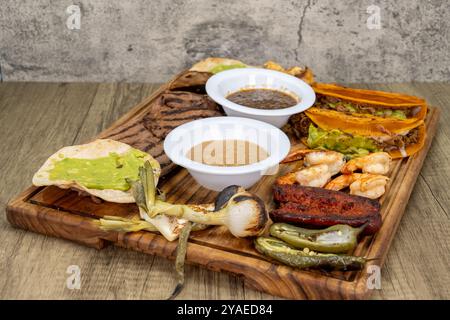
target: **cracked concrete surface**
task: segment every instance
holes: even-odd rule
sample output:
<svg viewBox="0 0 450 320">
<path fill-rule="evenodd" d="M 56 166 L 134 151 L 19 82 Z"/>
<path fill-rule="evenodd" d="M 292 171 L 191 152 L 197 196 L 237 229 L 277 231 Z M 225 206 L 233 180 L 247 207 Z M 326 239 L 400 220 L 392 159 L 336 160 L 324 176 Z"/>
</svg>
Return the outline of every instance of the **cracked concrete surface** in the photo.
<svg viewBox="0 0 450 320">
<path fill-rule="evenodd" d="M 297 61 L 301 61 L 299 53 L 300 48 L 301 50 L 302 45 L 303 37 L 302 33 L 306 12 L 311 6 L 311 4 L 312 0 L 308 0 L 304 5 L 303 8 L 302 13 L 299 20 L 299 23 L 297 31 L 297 36 L 298 38 L 297 43 L 297 47 L 295 51 L 296 53 L 296 59 Z"/>
<path fill-rule="evenodd" d="M 4 81 L 102 81 L 157 82 L 165 80 L 196 61 L 209 56 L 225 56 L 240 59 L 250 64 L 259 64 L 271 58 L 288 67 L 294 65 L 309 65 L 320 81 L 354 82 L 439 81 L 450 81 L 450 2 L 446 0 L 399 0 L 395 1 L 363 0 L 334 1 L 330 0 L 279 1 L 261 0 L 240 1 L 196 0 L 153 1 L 137 0 L 43 0 L 27 1 L 3 0 L 0 9 L 0 60 Z M 79 5 L 81 10 L 81 30 L 69 30 L 66 26 L 67 15 L 66 8 L 72 4 Z M 381 29 L 368 29 L 367 24 L 369 5 L 378 5 L 380 9 Z"/>
</svg>

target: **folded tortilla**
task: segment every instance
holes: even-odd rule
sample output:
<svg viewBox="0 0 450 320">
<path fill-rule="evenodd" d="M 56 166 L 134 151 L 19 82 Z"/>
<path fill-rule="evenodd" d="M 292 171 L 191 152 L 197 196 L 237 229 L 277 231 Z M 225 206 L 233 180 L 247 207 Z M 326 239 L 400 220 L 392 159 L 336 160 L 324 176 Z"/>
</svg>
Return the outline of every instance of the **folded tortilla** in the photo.
<svg viewBox="0 0 450 320">
<path fill-rule="evenodd" d="M 168 84 L 169 90 L 179 90 L 188 89 L 188 91 L 192 91 L 203 92 L 204 90 L 203 86 L 205 85 L 207 81 L 212 75 L 222 71 L 238 68 L 253 67 L 238 60 L 226 58 L 214 57 L 210 57 L 196 63 L 189 69 L 183 72 Z M 307 67 L 302 68 L 297 66 L 286 69 L 280 65 L 272 61 L 267 61 L 261 68 L 269 69 L 289 74 L 301 79 L 310 84 L 314 82 L 314 77 L 312 71 Z"/>
<path fill-rule="evenodd" d="M 418 126 L 401 134 L 388 133 L 382 134 L 368 134 L 368 135 L 345 132 L 338 127 L 330 128 L 323 127 L 304 113 L 300 113 L 291 117 L 290 122 L 295 132 L 308 147 L 312 149 L 322 149 L 340 152 L 350 157 L 356 157 L 366 155 L 373 152 L 386 151 L 394 158 L 398 158 L 407 157 L 416 153 L 423 147 L 426 136 L 426 127 L 423 122 Z"/>
<path fill-rule="evenodd" d="M 241 61 L 225 58 L 211 57 L 200 61 L 195 64 L 189 69 L 183 72 L 168 84 L 169 90 L 181 90 L 186 88 L 190 88 L 189 92 L 190 91 L 197 91 L 201 92 L 205 89 L 201 87 L 203 87 L 211 76 L 216 73 L 222 71 L 235 68 L 242 68 L 248 66 Z"/>
<path fill-rule="evenodd" d="M 325 130 L 338 129 L 351 134 L 356 134 L 368 136 L 384 136 L 389 133 L 398 134 L 403 134 L 423 124 L 427 113 L 427 106 L 425 100 L 417 97 L 396 93 L 391 93 L 371 90 L 347 88 L 332 84 L 324 84 L 318 83 L 313 85 L 316 95 L 316 102 L 314 106 L 305 111 L 308 117 Z"/>
<path fill-rule="evenodd" d="M 155 185 L 157 184 L 161 171 L 159 163 L 150 155 L 137 150 L 126 144 L 114 140 L 106 139 L 99 139 L 90 143 L 79 145 L 65 147 L 59 150 L 47 159 L 40 169 L 34 175 L 32 181 L 35 186 L 47 186 L 54 185 L 64 189 L 71 188 L 84 192 L 107 201 L 121 203 L 134 203 L 135 201 L 130 190 L 99 189 L 86 187 L 78 179 L 64 180 L 55 180 L 51 178 L 51 173 L 58 162 L 64 159 L 95 159 L 107 157 L 113 154 L 119 156 L 126 154 L 132 150 L 143 153 L 142 162 L 149 160 L 153 168 L 155 180 Z M 68 170 L 73 170 L 78 168 L 68 168 Z M 120 164 L 116 169 L 120 171 Z M 116 170 L 114 167 L 111 171 Z M 99 176 L 99 181 L 102 179 Z"/>
<path fill-rule="evenodd" d="M 237 68 L 242 67 L 248 66 L 242 62 L 238 60 L 225 58 L 214 57 L 210 57 L 200 61 L 193 65 L 189 70 L 190 71 L 198 72 L 217 73 L 214 71 L 221 71 L 218 69 L 231 69 L 237 67 Z"/>
</svg>

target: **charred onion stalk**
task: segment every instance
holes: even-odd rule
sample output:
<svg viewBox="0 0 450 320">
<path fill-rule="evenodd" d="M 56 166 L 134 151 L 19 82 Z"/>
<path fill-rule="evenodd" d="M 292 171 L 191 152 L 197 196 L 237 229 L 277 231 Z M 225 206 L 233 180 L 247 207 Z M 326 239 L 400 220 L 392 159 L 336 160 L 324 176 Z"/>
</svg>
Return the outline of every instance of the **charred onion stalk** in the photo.
<svg viewBox="0 0 450 320">
<path fill-rule="evenodd" d="M 99 220 L 100 228 L 105 231 L 128 232 L 135 232 L 143 230 L 153 232 L 160 232 L 160 230 L 153 224 L 145 220 L 142 220 L 138 215 L 131 218 L 126 218 L 115 216 L 105 216 Z M 160 223 L 158 223 L 160 229 L 163 224 L 166 224 L 168 228 L 167 230 L 178 228 L 180 229 L 184 227 L 187 221 L 187 220 L 176 219 L 171 219 L 168 217 L 160 216 Z M 193 224 L 192 231 L 198 231 L 206 229 L 209 226 L 198 224 Z M 172 239 L 175 240 L 176 238 Z"/>
<path fill-rule="evenodd" d="M 107 231 L 132 232 L 143 230 L 155 232 L 159 232 L 169 241 L 175 241 L 179 236 L 181 231 L 189 220 L 163 215 L 155 215 L 152 219 L 148 213 L 153 211 L 156 198 L 161 199 L 161 196 L 157 196 L 156 188 L 154 181 L 152 168 L 148 160 L 139 170 L 139 181 L 134 181 L 128 180 L 127 182 L 130 184 L 133 196 L 139 209 L 139 214 L 140 218 L 136 216 L 130 219 L 120 217 L 108 216 L 103 217 L 99 222 L 102 229 Z M 205 229 L 209 226 L 201 224 L 194 223 L 192 227 L 192 231 L 196 231 Z"/>
<path fill-rule="evenodd" d="M 219 193 L 214 204 L 187 205 L 185 204 L 172 204 L 158 199 L 151 195 L 156 194 L 156 188 L 152 181 L 153 170 L 148 160 L 140 171 L 140 178 L 142 182 L 142 188 L 137 181 L 131 185 L 137 202 L 139 198 L 139 205 L 141 217 L 150 223 L 155 224 L 155 219 L 160 219 L 161 216 L 172 217 L 187 220 L 198 224 L 207 225 L 221 225 L 226 226 L 233 235 L 237 237 L 257 236 L 263 232 L 268 220 L 268 215 L 263 201 L 255 195 L 238 186 L 230 186 L 226 188 Z"/>
<path fill-rule="evenodd" d="M 367 260 L 365 258 L 338 254 L 325 254 L 307 250 L 297 250 L 279 239 L 267 237 L 258 237 L 255 241 L 255 248 L 261 253 L 269 257 L 289 266 L 302 269 L 307 268 L 319 268 L 333 270 L 339 270 L 343 271 L 348 270 L 358 270 L 363 268 Z"/>
<path fill-rule="evenodd" d="M 135 197 L 139 210 L 139 216 L 128 218 L 113 216 L 105 216 L 99 220 L 100 228 L 106 231 L 129 232 L 136 232 L 141 230 L 160 233 L 169 241 L 175 241 L 179 236 L 181 231 L 185 226 L 189 220 L 163 215 L 158 215 L 151 219 L 143 208 L 146 206 Z M 198 231 L 203 230 L 209 227 L 208 225 L 194 223 L 192 227 L 192 231 Z"/>
<path fill-rule="evenodd" d="M 114 216 L 105 216 L 99 220 L 100 228 L 105 231 L 130 232 L 135 232 L 143 230 L 154 232 L 157 232 L 158 230 L 154 225 L 142 219 L 138 216 L 130 218 L 126 218 Z"/>
<path fill-rule="evenodd" d="M 124 221 L 124 219 L 103 219 L 102 225 L 110 230 L 122 231 L 139 229 L 152 231 L 152 226 L 158 230 L 167 240 L 172 241 L 178 238 L 180 232 L 188 221 L 193 222 L 193 231 L 200 230 L 212 225 L 225 225 L 234 236 L 239 237 L 257 236 L 263 232 L 268 220 L 268 215 L 263 201 L 255 195 L 238 186 L 229 186 L 219 193 L 214 204 L 187 205 L 183 204 L 172 204 L 164 201 L 156 196 L 156 188 L 152 178 L 153 172 L 150 163 L 146 162 L 144 167 L 141 167 L 139 174 L 140 181 L 129 181 L 132 189 L 133 196 L 139 209 L 140 218 L 150 224 L 140 223 L 136 221 Z"/>
<path fill-rule="evenodd" d="M 188 221 L 181 231 L 177 247 L 175 264 L 175 268 L 177 276 L 177 284 L 174 290 L 168 300 L 172 300 L 180 293 L 184 286 L 184 271 L 185 259 L 187 251 L 187 246 L 190 233 L 192 229 L 192 223 Z"/>
<path fill-rule="evenodd" d="M 218 208 L 210 204 L 206 205 L 177 205 L 171 204 L 158 200 L 155 201 L 154 211 L 164 215 L 188 220 L 196 223 L 208 225 L 219 225 L 226 226 L 231 233 L 237 237 L 257 236 L 263 232 L 268 220 L 268 216 L 263 201 L 255 195 L 235 186 L 230 187 L 238 190 L 220 207 Z M 224 191 L 228 194 L 227 187 Z"/>
<path fill-rule="evenodd" d="M 152 213 L 154 206 L 156 198 L 156 186 L 154 182 L 154 176 L 150 161 L 145 161 L 144 166 L 139 168 L 139 175 L 142 188 L 140 195 L 144 194 L 144 203 L 142 203 L 140 207 L 142 207 L 145 202 L 145 211 L 152 216 L 156 215 Z M 132 193 L 135 194 L 135 192 Z"/>
<path fill-rule="evenodd" d="M 156 196 L 157 191 L 150 162 L 147 161 L 144 166 L 139 169 L 139 181 L 127 181 L 131 186 L 132 193 L 139 210 L 140 220 L 136 217 L 130 219 L 107 216 L 100 220 L 101 229 L 126 232 L 130 232 L 142 230 L 159 231 L 167 240 L 172 241 L 179 237 L 176 258 L 177 285 L 169 299 L 175 298 L 184 287 L 184 265 L 189 235 L 191 231 L 203 229 L 211 225 L 225 225 L 233 235 L 237 237 L 257 236 L 263 232 L 268 220 L 268 214 L 263 201 L 258 197 L 237 186 L 230 186 L 221 191 L 216 199 L 214 204 L 190 205 L 171 204 Z"/>
</svg>

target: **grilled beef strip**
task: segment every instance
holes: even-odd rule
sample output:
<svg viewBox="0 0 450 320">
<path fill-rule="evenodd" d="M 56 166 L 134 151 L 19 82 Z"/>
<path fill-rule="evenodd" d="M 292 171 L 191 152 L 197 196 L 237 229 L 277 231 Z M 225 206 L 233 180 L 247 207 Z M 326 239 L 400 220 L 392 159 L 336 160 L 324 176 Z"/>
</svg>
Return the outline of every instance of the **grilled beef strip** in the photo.
<svg viewBox="0 0 450 320">
<path fill-rule="evenodd" d="M 191 121 L 199 119 L 225 115 L 220 106 L 218 105 L 205 95 L 190 92 L 178 91 L 166 91 L 161 94 L 148 105 L 146 113 L 137 115 L 134 119 L 129 120 L 126 125 L 118 127 L 103 138 L 108 138 L 123 142 L 152 155 L 161 164 L 161 177 L 165 176 L 176 167 L 170 160 L 164 152 L 163 145 L 164 140 L 171 130 L 178 126 Z"/>
<path fill-rule="evenodd" d="M 153 104 L 149 111 L 143 118 L 143 126 L 158 140 L 158 144 L 162 145 L 165 138 L 173 129 L 185 123 L 196 120 L 206 118 L 220 116 L 224 115 L 222 109 L 206 95 L 180 91 L 170 91 L 162 94 L 159 98 L 157 103 Z M 162 167 L 162 176 L 177 166 L 170 161 L 162 150 L 160 163 Z"/>
</svg>

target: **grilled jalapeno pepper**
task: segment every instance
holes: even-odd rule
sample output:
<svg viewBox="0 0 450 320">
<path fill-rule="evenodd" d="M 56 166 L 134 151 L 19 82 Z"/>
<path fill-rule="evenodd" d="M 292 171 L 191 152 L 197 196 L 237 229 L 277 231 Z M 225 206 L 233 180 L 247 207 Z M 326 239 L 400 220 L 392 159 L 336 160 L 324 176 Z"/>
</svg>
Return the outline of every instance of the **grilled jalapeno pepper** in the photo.
<svg viewBox="0 0 450 320">
<path fill-rule="evenodd" d="M 330 253 L 343 253 L 353 249 L 357 244 L 357 236 L 361 233 L 365 226 L 358 228 L 354 228 L 350 226 L 341 224 L 332 226 L 325 229 L 317 230 L 313 230 L 297 227 L 284 223 L 276 223 L 271 226 L 270 231 L 271 235 L 284 241 L 296 248 L 308 248 L 315 251 Z"/>
<path fill-rule="evenodd" d="M 289 266 L 302 269 L 305 268 L 318 268 L 344 271 L 349 270 L 358 270 L 364 267 L 366 260 L 365 258 L 345 255 L 331 254 L 323 254 L 305 250 L 297 250 L 286 243 L 278 239 L 270 237 L 258 237 L 255 241 L 255 248 L 261 253 L 269 257 Z"/>
</svg>

